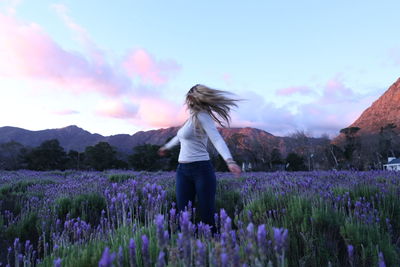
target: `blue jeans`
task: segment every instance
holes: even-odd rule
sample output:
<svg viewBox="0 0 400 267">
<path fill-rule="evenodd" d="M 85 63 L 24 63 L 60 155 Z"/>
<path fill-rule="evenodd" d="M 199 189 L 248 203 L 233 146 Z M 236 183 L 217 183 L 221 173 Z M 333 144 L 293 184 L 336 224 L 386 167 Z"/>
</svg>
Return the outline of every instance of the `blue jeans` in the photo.
<svg viewBox="0 0 400 267">
<path fill-rule="evenodd" d="M 177 168 L 176 177 L 176 185 L 177 207 L 179 211 L 184 210 L 190 200 L 193 205 L 197 194 L 198 201 L 198 205 L 196 208 L 200 214 L 200 218 L 202 222 L 212 226 L 212 232 L 216 231 L 214 216 L 215 210 L 216 177 L 213 166 L 210 160 L 200 161 L 186 163 L 179 163 Z"/>
</svg>

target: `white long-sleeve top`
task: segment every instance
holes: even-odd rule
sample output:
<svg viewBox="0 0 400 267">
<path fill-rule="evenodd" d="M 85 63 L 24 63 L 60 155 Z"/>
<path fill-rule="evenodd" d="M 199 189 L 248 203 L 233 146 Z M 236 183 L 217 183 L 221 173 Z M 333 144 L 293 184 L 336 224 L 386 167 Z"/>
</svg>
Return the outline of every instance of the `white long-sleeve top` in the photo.
<svg viewBox="0 0 400 267">
<path fill-rule="evenodd" d="M 216 149 L 223 158 L 225 160 L 232 157 L 230 152 L 224 140 L 218 131 L 212 117 L 206 112 L 200 111 L 197 116 L 198 119 L 205 132 L 202 134 L 198 129 L 195 133 L 195 129 L 193 115 L 191 115 L 184 125 L 179 129 L 176 136 L 175 136 L 167 143 L 162 147 L 169 149 L 176 145 L 180 142 L 181 146 L 179 155 L 178 162 L 190 162 L 206 160 L 210 159 L 207 149 L 207 142 L 209 138 Z"/>
</svg>

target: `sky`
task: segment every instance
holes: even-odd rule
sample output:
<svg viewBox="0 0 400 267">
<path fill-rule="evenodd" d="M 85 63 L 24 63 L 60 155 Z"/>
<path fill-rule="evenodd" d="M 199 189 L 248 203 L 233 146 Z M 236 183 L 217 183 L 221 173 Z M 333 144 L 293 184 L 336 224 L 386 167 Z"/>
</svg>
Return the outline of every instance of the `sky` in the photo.
<svg viewBox="0 0 400 267">
<path fill-rule="evenodd" d="M 278 136 L 286 136 L 302 130 L 314 138 L 326 134 L 333 137 L 354 121 L 400 77 L 400 21 L 398 17 L 400 1 L 339 0 L 333 1 L 310 0 L 294 1 L 208 1 L 141 1 L 127 0 L 107 1 L 103 0 L 67 1 L 0 0 L 0 126 L 13 126 L 35 131 L 76 125 L 90 132 L 105 135 L 126 134 L 181 125 L 188 115 L 184 105 L 184 96 L 192 86 L 199 83 L 214 88 L 228 91 L 243 99 L 232 112 L 231 127 L 256 127 Z"/>
</svg>

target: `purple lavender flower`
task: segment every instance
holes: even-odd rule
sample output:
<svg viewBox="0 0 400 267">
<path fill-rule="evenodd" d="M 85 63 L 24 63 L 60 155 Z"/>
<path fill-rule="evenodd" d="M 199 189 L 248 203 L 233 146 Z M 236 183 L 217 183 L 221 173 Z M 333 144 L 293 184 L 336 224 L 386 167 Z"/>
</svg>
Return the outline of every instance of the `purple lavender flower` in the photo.
<svg viewBox="0 0 400 267">
<path fill-rule="evenodd" d="M 169 212 L 169 219 L 171 231 L 171 233 L 175 232 L 176 226 L 176 210 L 175 208 L 171 208 Z M 173 205 L 175 204 L 174 202 Z"/>
<path fill-rule="evenodd" d="M 267 231 L 264 223 L 263 225 L 259 225 L 257 231 L 257 241 L 260 254 L 260 255 L 264 256 L 266 255 L 268 250 L 267 241 Z"/>
<path fill-rule="evenodd" d="M 250 222 L 247 227 L 246 229 L 247 233 L 247 239 L 251 242 L 255 241 L 254 240 L 254 224 Z"/>
<path fill-rule="evenodd" d="M 274 235 L 275 246 L 274 247 L 275 251 L 281 256 L 286 246 L 288 234 L 288 230 L 283 228 L 277 228 L 273 227 Z"/>
<path fill-rule="evenodd" d="M 166 263 L 165 262 L 165 253 L 162 251 L 160 251 L 157 262 L 156 266 L 159 267 L 164 267 Z"/>
<path fill-rule="evenodd" d="M 61 262 L 63 261 L 59 258 L 58 257 L 55 261 L 54 259 L 54 267 L 61 267 Z"/>
<path fill-rule="evenodd" d="M 115 252 L 111 254 L 110 255 L 109 249 L 107 246 L 103 252 L 102 257 L 99 262 L 98 265 L 100 267 L 111 267 L 114 260 L 116 256 L 116 254 Z"/>
<path fill-rule="evenodd" d="M 221 266 L 224 267 L 228 267 L 229 265 L 229 258 L 227 253 L 223 252 L 222 254 L 221 252 Z"/>
<path fill-rule="evenodd" d="M 18 261 L 19 263 L 23 263 L 23 254 L 19 253 L 18 256 Z"/>
<path fill-rule="evenodd" d="M 142 238 L 142 253 L 143 265 L 147 267 L 148 266 L 150 266 L 149 246 L 149 241 L 146 235 L 142 235 L 141 240 Z"/>
<path fill-rule="evenodd" d="M 155 220 L 156 230 L 156 234 L 158 242 L 160 248 L 162 248 L 165 246 L 166 242 L 166 240 L 164 240 L 164 216 L 160 214 L 157 214 Z"/>
<path fill-rule="evenodd" d="M 166 246 L 167 244 L 169 239 L 169 235 L 168 230 L 165 230 L 163 235 L 163 239 L 165 243 Z"/>
<path fill-rule="evenodd" d="M 30 240 L 26 240 L 25 245 L 25 253 L 28 253 L 29 251 L 30 244 Z"/>
<path fill-rule="evenodd" d="M 124 259 L 123 255 L 123 251 L 122 246 L 119 246 L 118 255 L 118 260 L 119 266 L 123 266 L 123 257 Z"/>
<path fill-rule="evenodd" d="M 385 260 L 384 262 L 384 257 L 382 252 L 379 252 L 379 267 L 386 267 Z"/>
<path fill-rule="evenodd" d="M 233 266 L 239 266 L 240 262 L 240 247 L 236 244 L 234 249 L 233 252 Z"/>
<path fill-rule="evenodd" d="M 136 265 L 136 248 L 135 244 L 134 239 L 131 238 L 129 244 L 129 249 L 130 261 L 130 265 L 131 267 L 135 267 Z"/>
<path fill-rule="evenodd" d="M 202 266 L 206 266 L 206 252 L 204 244 L 199 240 L 197 240 L 196 243 L 196 248 L 197 246 L 196 253 L 196 263 L 195 261 L 196 266 L 200 267 Z"/>
<path fill-rule="evenodd" d="M 251 223 L 253 220 L 253 215 L 250 209 L 249 211 L 248 209 L 247 213 L 248 219 Z"/>
<path fill-rule="evenodd" d="M 187 237 L 189 234 L 189 224 L 190 220 L 189 213 L 190 212 L 184 211 L 181 213 L 180 220 L 180 224 L 182 233 Z"/>
<path fill-rule="evenodd" d="M 17 251 L 18 251 L 19 242 L 19 238 L 15 238 L 14 243 L 14 250 Z"/>
<path fill-rule="evenodd" d="M 354 249 L 353 245 L 349 244 L 347 247 L 348 256 L 349 260 L 351 266 L 353 266 L 354 260 Z"/>
</svg>

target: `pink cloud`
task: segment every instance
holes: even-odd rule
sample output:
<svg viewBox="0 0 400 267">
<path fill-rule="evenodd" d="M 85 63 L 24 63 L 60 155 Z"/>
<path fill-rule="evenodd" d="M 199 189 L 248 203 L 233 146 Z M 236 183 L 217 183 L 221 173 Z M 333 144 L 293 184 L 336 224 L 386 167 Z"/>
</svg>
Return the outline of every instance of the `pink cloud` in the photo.
<svg viewBox="0 0 400 267">
<path fill-rule="evenodd" d="M 392 62 L 396 65 L 400 65 L 400 47 L 394 47 L 389 50 L 389 57 L 391 61 Z"/>
<path fill-rule="evenodd" d="M 63 4 L 53 4 L 51 7 L 55 10 L 58 15 L 69 29 L 71 30 L 75 38 L 89 53 L 94 62 L 100 65 L 105 63 L 106 61 L 104 56 L 104 52 L 94 43 L 86 29 L 80 25 L 76 23 L 72 17 L 68 14 L 69 12 L 68 7 Z"/>
<path fill-rule="evenodd" d="M 312 89 L 306 86 L 295 86 L 293 87 L 283 88 L 276 91 L 276 94 L 282 96 L 287 96 L 291 95 L 296 94 L 308 95 L 312 93 Z"/>
<path fill-rule="evenodd" d="M 172 102 L 167 101 L 163 99 L 155 98 L 145 98 L 140 100 L 140 106 L 138 111 L 138 115 L 137 119 L 142 122 L 150 126 L 159 127 L 166 127 L 177 126 L 181 125 L 185 121 L 188 116 L 188 114 L 185 109 L 184 106 L 180 106 Z"/>
<path fill-rule="evenodd" d="M 274 103 L 268 102 L 262 96 L 252 92 L 243 93 L 249 101 L 239 102 L 239 106 L 233 118 L 232 125 L 236 127 L 247 127 L 247 126 L 259 128 L 278 136 L 286 135 L 297 130 L 305 130 L 312 133 L 315 136 L 320 136 L 325 133 L 332 137 L 336 136 L 341 128 L 346 127 L 356 120 L 361 113 L 375 100 L 380 96 L 377 93 L 373 94 L 369 93 L 363 94 L 359 94 L 345 84 L 344 79 L 337 75 L 325 83 L 320 89 L 320 94 L 312 93 L 312 99 L 307 103 L 293 102 L 278 106 Z M 289 90 L 280 93 L 291 93 L 298 92 L 298 90 Z M 292 87 L 295 88 L 310 88 L 306 86 Z M 308 90 L 317 92 L 317 89 L 311 88 Z"/>
<path fill-rule="evenodd" d="M 15 78 L 23 78 L 37 80 L 52 83 L 57 88 L 72 91 L 76 93 L 89 92 L 99 92 L 103 94 L 114 96 L 124 93 L 130 85 L 130 80 L 114 72 L 110 66 L 106 64 L 100 65 L 94 63 L 78 53 L 64 50 L 45 33 L 40 26 L 34 23 L 24 23 L 11 16 L 4 15 L 0 13 L 0 76 L 5 76 Z"/>
<path fill-rule="evenodd" d="M 127 119 L 135 117 L 137 114 L 138 106 L 131 102 L 131 103 L 126 102 L 116 99 L 112 100 L 110 100 L 104 101 L 98 105 L 97 110 L 96 108 L 95 114 L 100 116 L 116 118 L 123 119 Z"/>
<path fill-rule="evenodd" d="M 231 84 L 232 86 L 232 75 L 228 73 L 224 73 L 223 75 L 222 73 L 222 79 L 226 84 L 230 86 Z"/>
<path fill-rule="evenodd" d="M 185 121 L 188 116 L 187 112 L 184 107 L 172 102 L 159 98 L 146 96 L 148 97 L 134 98 L 127 101 L 117 100 L 117 99 L 101 103 L 95 113 L 100 116 L 126 119 L 136 125 L 140 125 L 144 127 L 168 127 L 181 125 Z"/>
<path fill-rule="evenodd" d="M 181 66 L 173 60 L 166 60 L 158 61 L 150 54 L 146 50 L 142 49 L 136 49 L 129 54 L 126 59 L 123 63 L 124 68 L 130 76 L 134 78 L 139 77 L 143 82 L 148 83 L 155 85 L 162 85 L 168 82 L 171 77 L 181 70 Z"/>
<path fill-rule="evenodd" d="M 60 110 L 54 111 L 51 113 L 58 115 L 68 115 L 79 114 L 79 112 L 75 110 L 67 109 L 63 109 L 65 110 Z"/>
<path fill-rule="evenodd" d="M 327 82 L 323 90 L 323 98 L 325 102 L 335 102 L 346 99 L 350 99 L 354 98 L 355 94 L 350 88 L 346 87 L 342 79 L 338 76 L 337 76 Z"/>
</svg>

